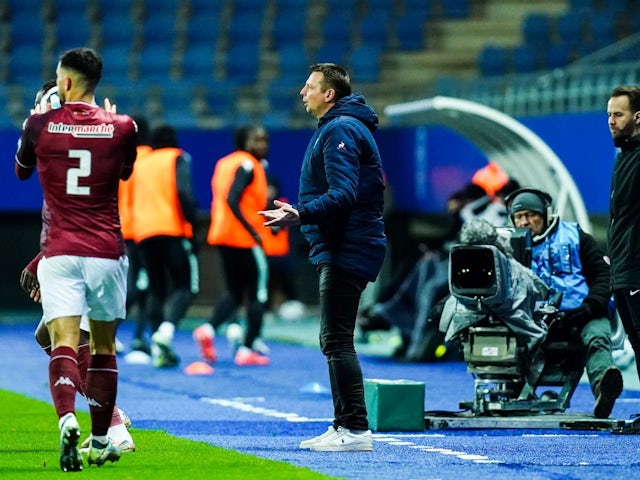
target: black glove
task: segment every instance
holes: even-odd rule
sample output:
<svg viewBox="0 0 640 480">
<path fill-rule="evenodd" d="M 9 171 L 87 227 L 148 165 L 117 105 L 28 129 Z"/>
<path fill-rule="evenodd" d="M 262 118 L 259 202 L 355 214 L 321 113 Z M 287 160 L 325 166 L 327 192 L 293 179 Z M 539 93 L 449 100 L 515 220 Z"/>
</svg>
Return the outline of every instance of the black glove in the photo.
<svg viewBox="0 0 640 480">
<path fill-rule="evenodd" d="M 593 318 L 591 309 L 589 305 L 584 302 L 582 305 L 574 309 L 564 311 L 564 319 L 568 325 L 583 326 Z"/>
</svg>

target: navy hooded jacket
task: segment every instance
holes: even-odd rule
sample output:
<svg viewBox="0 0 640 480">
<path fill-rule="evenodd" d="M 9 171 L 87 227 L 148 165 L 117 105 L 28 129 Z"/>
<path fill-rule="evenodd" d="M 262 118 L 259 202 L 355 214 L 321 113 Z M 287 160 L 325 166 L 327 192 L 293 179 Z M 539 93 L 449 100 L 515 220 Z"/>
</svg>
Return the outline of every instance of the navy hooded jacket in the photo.
<svg viewBox="0 0 640 480">
<path fill-rule="evenodd" d="M 328 264 L 352 272 L 372 282 L 376 279 L 385 256 L 386 246 L 383 217 L 383 198 L 384 186 L 381 158 L 372 133 L 377 128 L 378 118 L 373 109 L 365 103 L 364 97 L 357 92 L 339 100 L 318 122 L 318 127 L 308 145 L 301 169 L 298 209 L 301 223 L 301 230 L 310 245 L 309 260 L 316 266 Z"/>
</svg>

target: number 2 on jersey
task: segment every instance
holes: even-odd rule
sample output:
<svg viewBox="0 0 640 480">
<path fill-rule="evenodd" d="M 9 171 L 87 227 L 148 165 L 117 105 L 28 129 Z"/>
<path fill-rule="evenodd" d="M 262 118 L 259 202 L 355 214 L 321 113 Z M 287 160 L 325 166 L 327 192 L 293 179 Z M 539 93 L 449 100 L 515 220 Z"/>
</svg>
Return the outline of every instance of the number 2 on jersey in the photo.
<svg viewBox="0 0 640 480">
<path fill-rule="evenodd" d="M 79 167 L 70 168 L 67 172 L 66 193 L 72 195 L 90 195 L 90 186 L 82 186 L 78 185 L 79 178 L 88 177 L 91 172 L 91 152 L 87 150 L 71 149 L 73 150 L 69 150 L 69 158 L 79 158 Z"/>
</svg>

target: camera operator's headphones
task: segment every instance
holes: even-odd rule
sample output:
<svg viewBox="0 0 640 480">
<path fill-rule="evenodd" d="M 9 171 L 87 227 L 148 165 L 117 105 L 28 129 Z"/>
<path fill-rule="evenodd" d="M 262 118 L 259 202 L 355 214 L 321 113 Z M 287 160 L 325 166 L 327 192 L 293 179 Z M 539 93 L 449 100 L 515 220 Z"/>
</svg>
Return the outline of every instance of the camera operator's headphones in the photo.
<svg viewBox="0 0 640 480">
<path fill-rule="evenodd" d="M 509 216 L 513 223 L 513 217 L 515 212 L 511 211 L 514 200 L 521 194 L 528 193 L 536 196 L 542 202 L 542 212 L 541 212 L 545 222 L 545 226 L 549 225 L 552 219 L 553 215 L 552 197 L 547 193 L 537 189 L 531 188 L 521 188 L 507 195 L 504 200 Z M 532 209 L 525 205 L 524 204 L 522 210 L 527 210 L 538 211 L 538 208 Z"/>
</svg>

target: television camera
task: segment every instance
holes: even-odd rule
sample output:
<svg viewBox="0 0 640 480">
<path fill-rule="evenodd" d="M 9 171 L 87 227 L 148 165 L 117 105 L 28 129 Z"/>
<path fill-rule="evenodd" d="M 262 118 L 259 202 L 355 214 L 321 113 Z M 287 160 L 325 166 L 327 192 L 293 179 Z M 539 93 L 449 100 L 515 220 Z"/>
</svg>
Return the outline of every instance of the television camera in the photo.
<svg viewBox="0 0 640 480">
<path fill-rule="evenodd" d="M 585 363 L 585 358 L 577 329 L 565 325 L 558 309 L 561 299 L 560 294 L 548 299 L 548 290 L 530 270 L 531 241 L 529 229 L 504 228 L 498 233 L 509 240 L 514 257 L 509 257 L 494 245 L 462 244 L 454 246 L 450 252 L 449 286 L 455 311 L 451 314 L 447 333 L 460 347 L 469 372 L 474 376 L 474 400 L 460 403 L 460 407 L 470 411 L 474 416 L 519 415 L 543 412 L 564 412 L 569 406 L 570 400 L 581 378 Z M 542 387 L 561 387 L 545 390 L 538 394 Z"/>
</svg>

